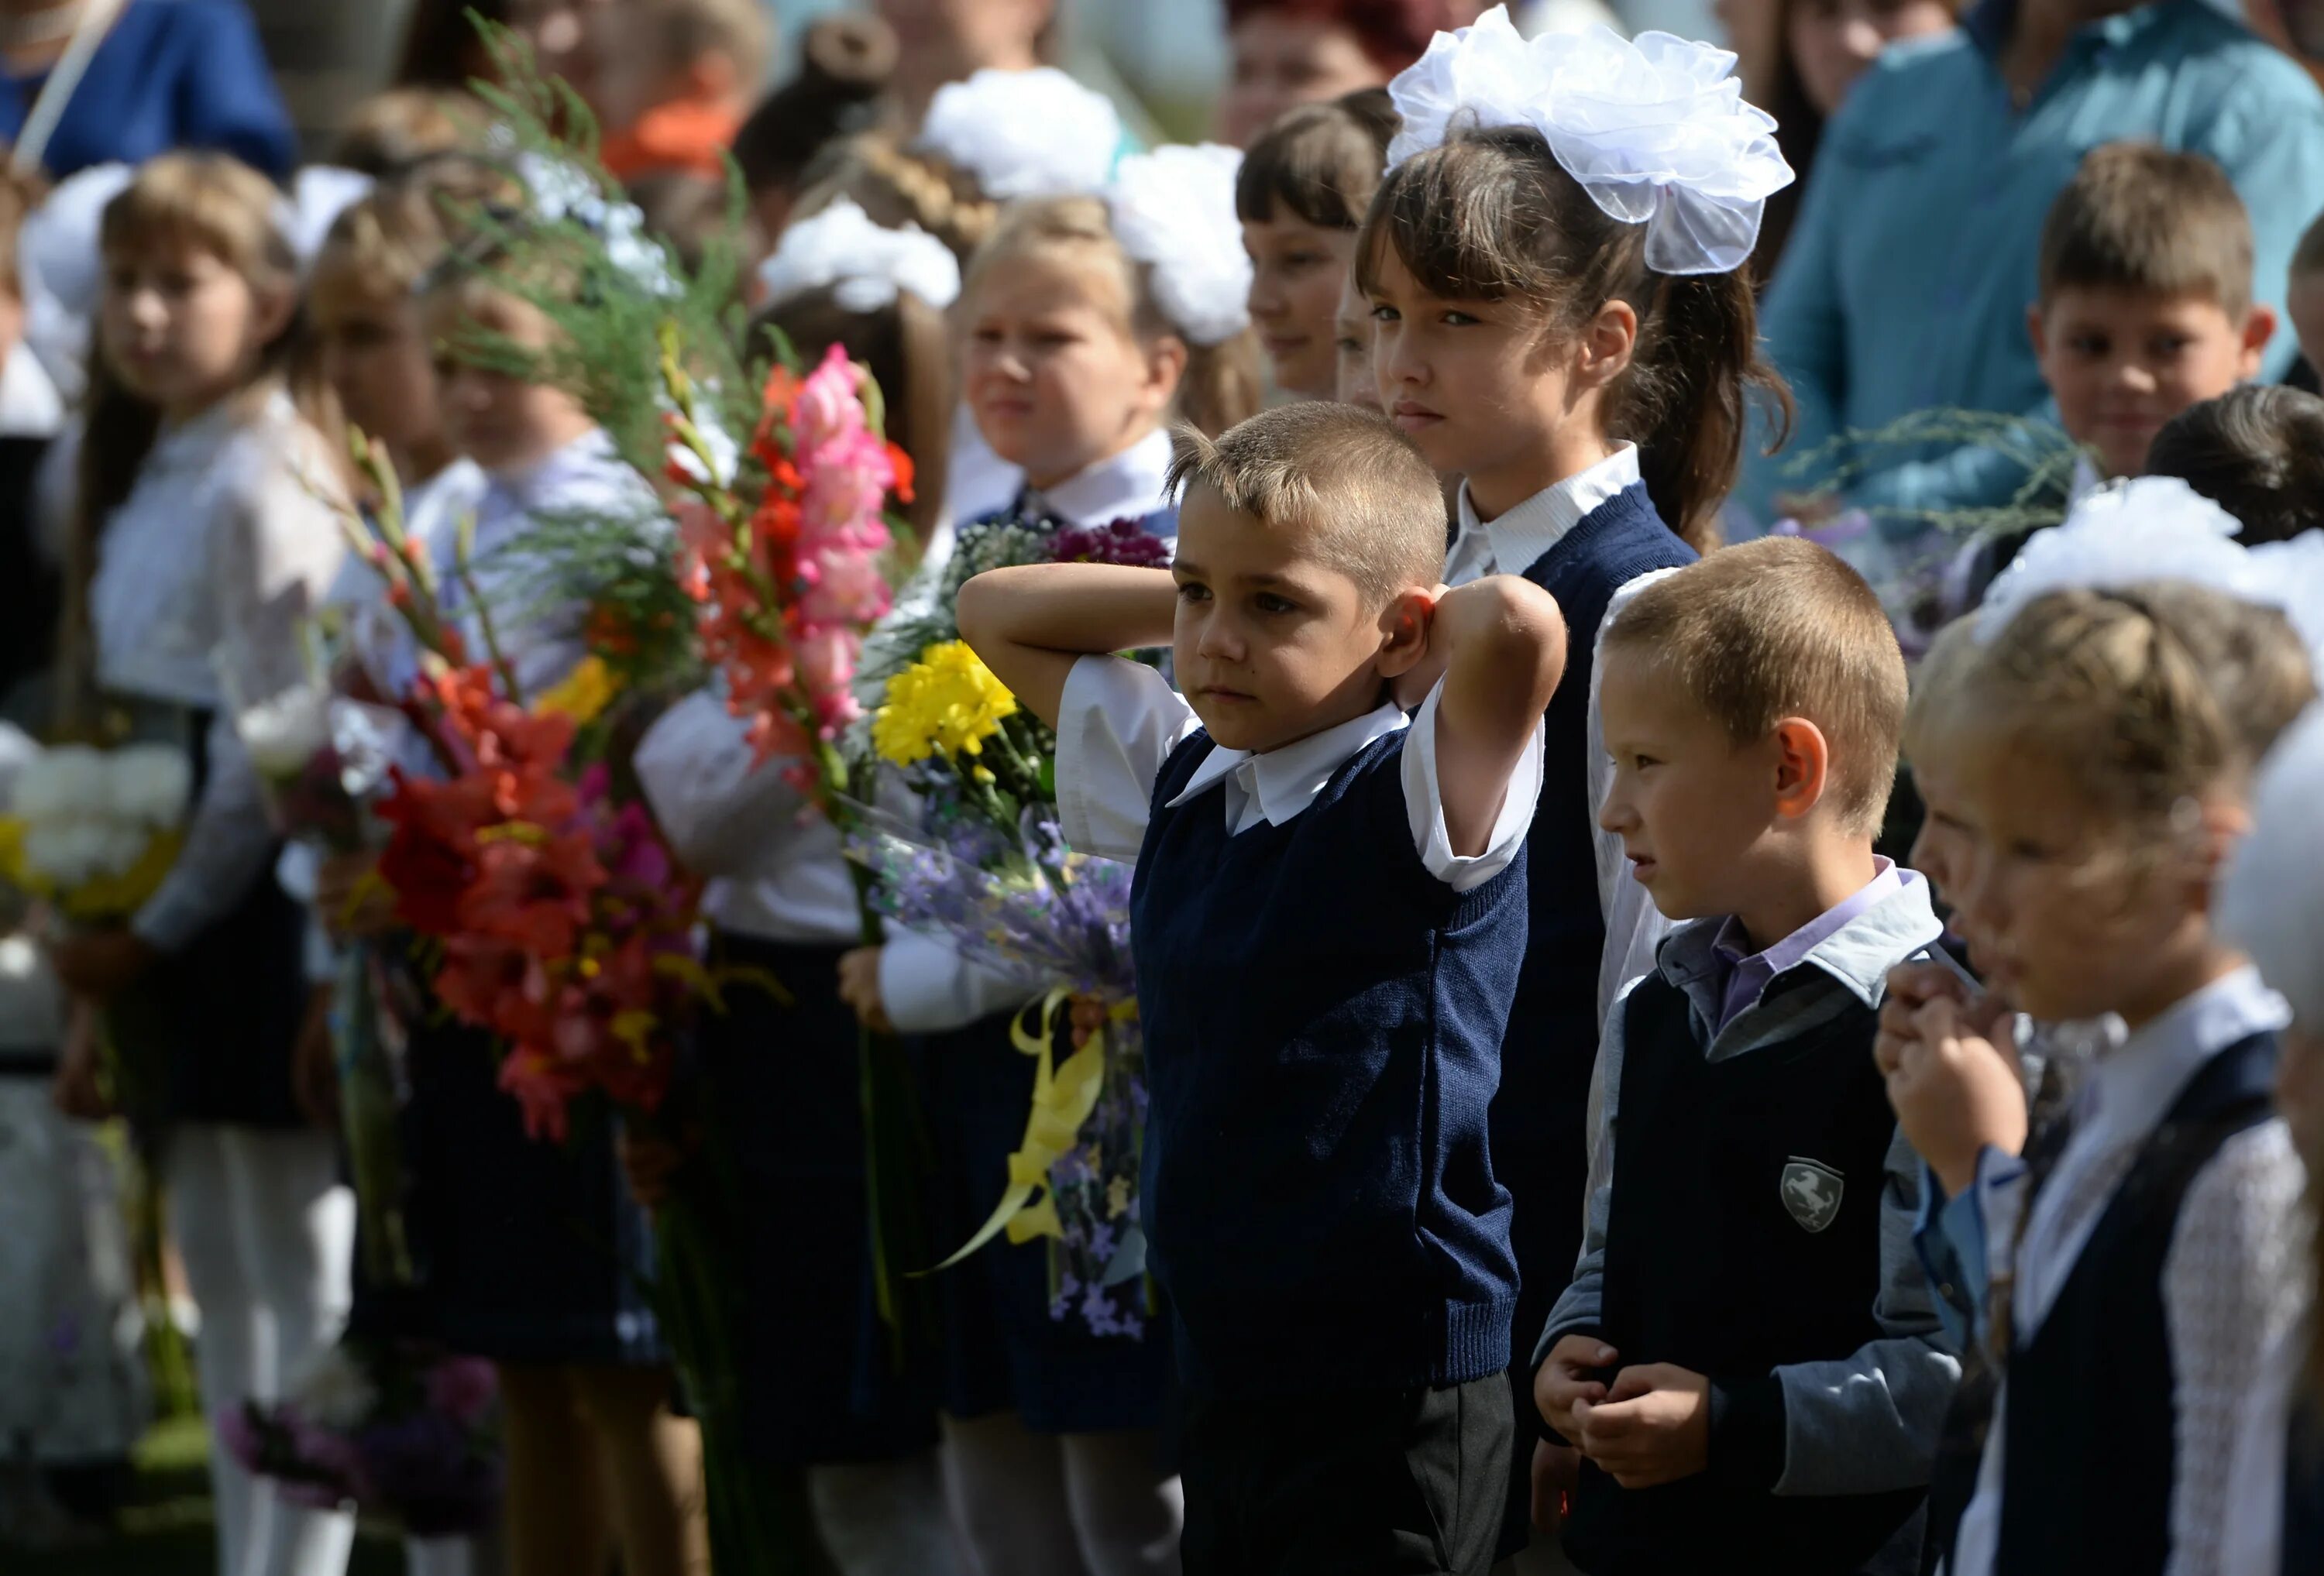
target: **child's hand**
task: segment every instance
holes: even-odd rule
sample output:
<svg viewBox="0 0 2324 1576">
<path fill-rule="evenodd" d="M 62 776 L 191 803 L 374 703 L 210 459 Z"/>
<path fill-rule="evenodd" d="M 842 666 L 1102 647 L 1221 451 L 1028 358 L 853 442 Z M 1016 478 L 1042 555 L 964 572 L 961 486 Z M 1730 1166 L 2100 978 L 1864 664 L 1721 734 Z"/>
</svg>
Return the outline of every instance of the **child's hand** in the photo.
<svg viewBox="0 0 2324 1576">
<path fill-rule="evenodd" d="M 84 1002 L 74 1002 L 69 1009 L 64 1044 L 51 1095 L 53 1106 L 62 1114 L 74 1120 L 95 1121 L 107 1119 L 114 1113 L 99 1085 L 100 1051 L 95 1009 Z"/>
<path fill-rule="evenodd" d="M 1449 649 L 1443 642 L 1430 640 L 1435 607 L 1451 590 L 1440 583 L 1425 604 L 1416 603 L 1411 613 L 1421 621 L 1424 653 L 1412 668 L 1393 679 L 1390 695 L 1398 707 L 1408 712 L 1417 708 L 1443 677 L 1448 668 Z"/>
<path fill-rule="evenodd" d="M 381 934 L 393 924 L 394 893 L 377 875 L 378 857 L 376 851 L 356 851 L 326 855 L 317 862 L 314 908 L 323 925 L 336 936 L 370 937 Z"/>
<path fill-rule="evenodd" d="M 840 1000 L 855 1011 L 861 1022 L 876 1033 L 890 1034 L 896 1032 L 884 1007 L 880 982 L 880 968 L 883 947 L 869 946 L 849 951 L 838 962 Z"/>
<path fill-rule="evenodd" d="M 1603 1403 L 1578 1402 L 1573 1407 L 1582 1453 L 1626 1488 L 1643 1488 L 1674 1481 L 1706 1470 L 1710 1428 L 1709 1380 L 1705 1376 L 1667 1364 L 1649 1364 L 1622 1369 Z"/>
<path fill-rule="evenodd" d="M 1579 1484 L 1580 1451 L 1542 1440 L 1536 1442 L 1531 1469 L 1531 1519 L 1534 1526 L 1546 1535 L 1555 1536 L 1561 1530 L 1568 1498 Z"/>
<path fill-rule="evenodd" d="M 135 982 L 152 963 L 158 955 L 152 945 L 131 930 L 102 930 L 60 939 L 51 943 L 51 963 L 58 977 L 73 993 L 99 1002 Z"/>
<path fill-rule="evenodd" d="M 1607 1386 L 1592 1377 L 1592 1371 L 1611 1366 L 1619 1358 L 1615 1350 L 1591 1334 L 1569 1334 L 1557 1341 L 1535 1377 L 1534 1392 L 1536 1403 L 1544 1418 L 1559 1433 L 1571 1442 L 1578 1437 L 1572 1409 L 1577 1402 L 1601 1403 L 1607 1399 Z"/>
<path fill-rule="evenodd" d="M 2030 1118 L 2022 1079 L 2014 1054 L 2007 1048 L 2006 1004 L 1966 1001 L 1952 992 L 1926 994 L 1915 1006 L 1893 997 L 1884 1008 L 1875 1055 L 1902 1132 L 1950 1195 L 1958 1196 L 1974 1184 L 1978 1155 L 1987 1146 L 2014 1156 L 2023 1150 Z"/>
</svg>

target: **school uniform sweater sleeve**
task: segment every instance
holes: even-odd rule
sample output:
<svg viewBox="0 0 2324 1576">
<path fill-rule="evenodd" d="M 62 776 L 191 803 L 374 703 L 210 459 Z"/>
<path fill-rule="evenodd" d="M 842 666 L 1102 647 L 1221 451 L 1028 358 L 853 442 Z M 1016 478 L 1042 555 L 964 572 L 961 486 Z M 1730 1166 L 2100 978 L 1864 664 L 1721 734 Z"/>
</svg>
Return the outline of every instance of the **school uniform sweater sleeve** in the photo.
<svg viewBox="0 0 2324 1576">
<path fill-rule="evenodd" d="M 2195 1179 L 2184 1198 L 2163 1269 L 2163 1295 L 2172 1350 L 2174 1470 L 2170 1509 L 2171 1548 L 2165 1576 L 2208 1576 L 2217 1570 L 2235 1486 L 2232 1467 L 2238 1426 L 2265 1356 L 2301 1314 L 2304 1241 L 2297 1207 L 2304 1176 L 2282 1122 L 2270 1120 L 2228 1140 Z"/>
<path fill-rule="evenodd" d="M 289 460 L 257 466 L 226 492 L 209 538 L 208 588 L 217 605 L 218 627 L 246 640 L 298 640 L 297 614 L 321 605 L 345 553 L 337 521 Z M 207 778 L 189 817 L 182 852 L 170 874 L 132 921 L 134 933 L 162 953 L 179 952 L 211 924 L 233 911 L 255 881 L 270 873 L 276 841 L 255 771 L 236 734 L 229 707 L 221 705 L 213 715 L 206 739 Z"/>
<path fill-rule="evenodd" d="M 1555 1303 L 1533 1354 L 1533 1367 L 1537 1370 L 1557 1341 L 1570 1334 L 1596 1334 L 1602 1313 L 1604 1254 L 1611 1207 L 1616 1110 L 1622 1070 L 1624 1005 L 1639 981 L 1636 978 L 1624 984 L 1606 1018 L 1588 1098 L 1588 1160 L 1583 1245 L 1569 1284 Z"/>
<path fill-rule="evenodd" d="M 1922 1486 L 1930 1479 L 1939 1433 L 1960 1371 L 1914 1250 L 1921 1162 L 1900 1130 L 1888 1152 L 1880 1213 L 1881 1286 L 1873 1311 L 1882 1334 L 1843 1359 L 1780 1367 L 1766 1380 L 1747 1379 L 1729 1386 L 1713 1376 L 1715 1420 L 1725 1391 L 1724 1434 L 1729 1452 L 1757 1450 L 1759 1470 L 1773 1464 L 1772 1491 L 1780 1495 L 1819 1496 L 1877 1492 Z M 1720 1422 L 1714 1422 L 1713 1461 L 1723 1441 Z M 1771 1442 L 1779 1452 L 1769 1463 L 1763 1453 Z M 1769 1406 L 1780 1432 L 1767 1429 Z"/>
</svg>

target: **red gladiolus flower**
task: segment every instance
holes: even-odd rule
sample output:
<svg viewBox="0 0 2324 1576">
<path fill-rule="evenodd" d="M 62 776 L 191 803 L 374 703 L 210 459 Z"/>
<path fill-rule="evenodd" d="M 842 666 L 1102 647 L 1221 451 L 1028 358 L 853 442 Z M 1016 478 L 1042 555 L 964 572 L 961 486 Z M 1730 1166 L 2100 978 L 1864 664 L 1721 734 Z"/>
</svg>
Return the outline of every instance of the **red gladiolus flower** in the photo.
<svg viewBox="0 0 2324 1576">
<path fill-rule="evenodd" d="M 549 962 L 571 955 L 590 917 L 590 896 L 607 880 L 586 834 L 549 834 L 538 828 L 518 825 L 480 843 L 475 859 L 476 877 L 460 897 L 457 908 L 460 928 L 475 935 L 512 943 L 535 958 Z"/>
</svg>

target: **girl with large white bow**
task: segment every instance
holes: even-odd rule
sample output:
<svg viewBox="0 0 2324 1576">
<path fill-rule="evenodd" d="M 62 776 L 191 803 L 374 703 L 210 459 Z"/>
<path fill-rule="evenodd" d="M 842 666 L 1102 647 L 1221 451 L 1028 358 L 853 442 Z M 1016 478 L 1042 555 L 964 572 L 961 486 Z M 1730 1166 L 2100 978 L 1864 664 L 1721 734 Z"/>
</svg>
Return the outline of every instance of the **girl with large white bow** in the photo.
<svg viewBox="0 0 2324 1576">
<path fill-rule="evenodd" d="M 1545 779 L 1528 846 L 1532 929 L 1493 1113 L 1495 1172 L 1514 1197 L 1513 1233 L 1523 1286 L 1516 1326 L 1531 1339 L 1572 1275 L 1581 1238 L 1588 1093 L 1603 1013 L 1621 983 L 1648 971 L 1664 924 L 1597 818 L 1609 779 L 1592 677 L 1596 638 L 1646 576 L 1689 562 L 1715 540 L 1717 511 L 1738 468 L 1748 396 L 1781 388 L 1758 358 L 1748 265 L 1766 198 L 1790 180 L 1767 115 L 1742 101 L 1729 53 L 1655 32 L 1628 42 L 1607 30 L 1526 41 L 1498 8 L 1471 27 L 1437 36 L 1423 58 L 1389 85 L 1403 125 L 1356 248 L 1356 278 L 1374 313 L 1373 367 L 1383 408 L 1441 472 L 1463 476 L 1444 579 L 1456 585 L 1492 573 L 1522 574 L 1555 595 L 1569 624 L 1570 666 L 1547 714 Z M 1527 1451 L 1519 1451 L 1502 1552 L 1524 1546 Z M 1534 1416 L 1529 1363 L 1512 1369 L 1521 1419 Z M 1571 1470 L 1572 1455 L 1550 1452 L 1542 1466 Z"/>
</svg>

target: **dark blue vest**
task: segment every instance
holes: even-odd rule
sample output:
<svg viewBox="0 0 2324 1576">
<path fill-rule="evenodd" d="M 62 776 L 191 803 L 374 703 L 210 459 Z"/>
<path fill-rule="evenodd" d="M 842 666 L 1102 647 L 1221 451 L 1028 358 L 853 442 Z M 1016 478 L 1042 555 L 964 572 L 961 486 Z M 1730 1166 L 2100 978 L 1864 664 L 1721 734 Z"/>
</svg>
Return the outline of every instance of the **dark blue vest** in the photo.
<svg viewBox="0 0 2324 1576">
<path fill-rule="evenodd" d="M 1568 628 L 1567 667 L 1546 712 L 1545 779 L 1528 843 L 1529 946 L 1504 1050 L 1501 1091 L 1492 1111 L 1495 1168 L 1514 1199 L 1513 1240 L 1523 1282 L 1517 1327 L 1524 1344 L 1536 1341 L 1571 1276 L 1581 1245 L 1586 1177 L 1586 1097 L 1598 1048 L 1597 981 L 1606 937 L 1599 899 L 1588 787 L 1588 705 L 1597 631 L 1615 590 L 1640 575 L 1692 562 L 1698 556 L 1661 521 L 1641 485 L 1634 485 L 1586 516 L 1524 574 L 1555 597 Z M 1521 1433 L 1532 1433 L 1521 1411 Z"/>
<path fill-rule="evenodd" d="M 2197 1175 L 2227 1141 L 2268 1118 L 2276 1049 L 2275 1036 L 2263 1032 L 2223 1050 L 2197 1073 L 2138 1154 L 2075 1262 L 2062 1290 L 2030 1342 L 2020 1342 L 2008 1359 L 2000 1529 L 1995 1576 L 2034 1576 L 2074 1570 L 2130 1576 L 2163 1571 L 2170 1544 L 2169 1517 L 2175 1466 L 2172 1359 L 2161 1284 L 2182 1200 Z"/>
<path fill-rule="evenodd" d="M 1181 1372 L 1193 1385 L 1242 1393 L 1453 1385 L 1505 1369 L 1517 1280 L 1508 1241 L 1509 1197 L 1494 1177 L 1486 1122 L 1525 945 L 1524 861 L 1465 895 L 1428 875 L 1411 841 L 1399 772 L 1405 733 L 1370 743 L 1338 769 L 1305 812 L 1229 836 L 1221 788 L 1169 806 L 1214 746 L 1199 733 L 1173 752 L 1160 774 L 1132 895 L 1132 930 L 1150 1095 L 1140 1204 L 1154 1268 L 1176 1313 Z"/>
</svg>

